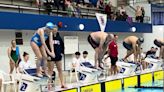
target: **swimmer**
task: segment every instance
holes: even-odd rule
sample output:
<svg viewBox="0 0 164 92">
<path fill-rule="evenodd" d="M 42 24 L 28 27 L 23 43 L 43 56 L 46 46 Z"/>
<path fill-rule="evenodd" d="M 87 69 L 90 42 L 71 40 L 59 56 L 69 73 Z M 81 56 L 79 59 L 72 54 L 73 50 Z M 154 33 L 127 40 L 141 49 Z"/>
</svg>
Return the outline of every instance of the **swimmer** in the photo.
<svg viewBox="0 0 164 92">
<path fill-rule="evenodd" d="M 88 41 L 95 51 L 95 68 L 99 68 L 103 69 L 102 65 L 100 64 L 102 64 L 102 60 L 107 50 L 108 44 L 113 40 L 114 36 L 113 34 L 109 34 L 105 32 L 97 31 L 99 32 L 94 32 L 90 33 L 90 35 L 88 37 Z"/>
<path fill-rule="evenodd" d="M 141 51 L 140 47 L 141 49 L 141 45 L 144 41 L 145 40 L 141 37 L 139 38 L 135 36 L 129 36 L 125 38 L 123 42 L 123 46 L 127 49 L 127 55 L 125 56 L 123 60 L 126 60 L 130 55 L 134 54 L 134 62 L 137 62 L 137 58 L 139 62 L 140 60 L 141 62 L 141 53 L 140 49 Z M 138 57 L 139 55 L 139 59 Z"/>
<path fill-rule="evenodd" d="M 46 71 L 47 69 L 47 52 L 51 57 L 55 57 L 55 55 L 53 46 L 52 42 L 53 44 L 52 35 L 52 31 L 54 30 L 55 26 L 53 23 L 49 22 L 48 22 L 45 27 L 39 28 L 32 37 L 30 45 L 31 45 L 32 49 L 35 54 L 37 58 L 36 67 L 37 67 L 37 71 L 36 76 L 41 77 L 43 76 L 41 72 L 40 71 L 40 64 L 42 60 L 44 64 L 43 68 L 45 75 L 49 76 L 48 75 Z M 48 38 L 49 36 L 49 40 L 50 46 L 51 47 L 50 50 L 48 48 L 45 42 Z"/>
<path fill-rule="evenodd" d="M 19 63 L 20 57 L 19 52 L 19 48 L 20 47 L 16 46 L 16 42 L 17 41 L 13 40 L 11 42 L 11 47 L 9 47 L 7 53 L 8 51 L 8 56 L 10 60 L 9 64 L 10 62 L 10 73 L 11 75 L 14 69 L 15 68 L 16 68 L 16 72 L 17 72 L 17 68 Z"/>
</svg>

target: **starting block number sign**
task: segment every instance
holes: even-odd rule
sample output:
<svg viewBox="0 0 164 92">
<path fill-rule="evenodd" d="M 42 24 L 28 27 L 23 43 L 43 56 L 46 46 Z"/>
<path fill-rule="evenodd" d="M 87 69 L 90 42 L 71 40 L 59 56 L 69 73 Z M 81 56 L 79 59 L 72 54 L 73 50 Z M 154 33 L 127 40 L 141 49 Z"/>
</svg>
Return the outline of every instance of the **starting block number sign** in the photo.
<svg viewBox="0 0 164 92">
<path fill-rule="evenodd" d="M 62 92 L 77 92 L 77 89 L 70 89 L 68 90 Z"/>
<path fill-rule="evenodd" d="M 99 84 L 94 84 L 92 85 L 81 87 L 81 91 L 79 92 L 101 92 L 101 85 Z"/>
<path fill-rule="evenodd" d="M 117 79 L 119 80 L 108 81 L 110 82 L 105 82 L 105 92 L 116 92 L 114 91 L 122 88 L 122 83 L 121 79 Z"/>
<path fill-rule="evenodd" d="M 148 74 L 144 74 L 140 75 L 140 80 L 141 86 L 151 86 L 151 84 L 149 83 L 150 84 L 145 84 L 146 82 L 152 82 L 153 80 L 152 76 L 153 77 L 152 73 L 146 73 Z"/>
<path fill-rule="evenodd" d="M 154 80 L 156 80 L 163 79 L 164 77 L 163 78 L 164 74 L 164 71 L 156 71 L 158 72 L 154 72 Z"/>
<path fill-rule="evenodd" d="M 21 85 L 20 90 L 19 92 L 25 92 L 28 86 L 29 85 L 23 82 Z"/>
<path fill-rule="evenodd" d="M 136 86 L 138 83 L 138 77 L 137 76 L 133 76 L 133 77 L 124 78 L 124 87 L 129 87 Z"/>
</svg>

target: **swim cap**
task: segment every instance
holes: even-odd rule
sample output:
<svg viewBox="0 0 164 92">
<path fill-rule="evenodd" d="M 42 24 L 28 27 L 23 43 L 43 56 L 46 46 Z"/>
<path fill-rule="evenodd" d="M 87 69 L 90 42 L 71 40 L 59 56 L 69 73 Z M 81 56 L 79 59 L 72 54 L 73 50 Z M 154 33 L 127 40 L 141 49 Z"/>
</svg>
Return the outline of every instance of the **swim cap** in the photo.
<svg viewBox="0 0 164 92">
<path fill-rule="evenodd" d="M 46 25 L 46 28 L 51 29 L 51 30 L 55 28 L 55 26 L 52 22 L 48 22 Z"/>
<path fill-rule="evenodd" d="M 144 42 L 144 38 L 140 37 L 139 39 L 138 37 L 138 41 L 142 43 Z"/>
</svg>

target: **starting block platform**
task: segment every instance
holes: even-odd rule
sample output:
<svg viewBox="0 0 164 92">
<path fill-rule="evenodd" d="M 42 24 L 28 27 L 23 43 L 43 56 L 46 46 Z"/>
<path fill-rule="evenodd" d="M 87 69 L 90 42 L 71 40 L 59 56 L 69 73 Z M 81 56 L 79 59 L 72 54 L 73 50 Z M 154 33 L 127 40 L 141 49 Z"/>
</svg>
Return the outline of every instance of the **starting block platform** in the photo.
<svg viewBox="0 0 164 92">
<path fill-rule="evenodd" d="M 137 67 L 137 65 L 132 63 L 121 62 L 117 62 L 116 65 L 120 67 L 121 67 L 120 73 L 124 75 L 127 75 L 134 74 Z"/>
<path fill-rule="evenodd" d="M 147 58 L 146 57 L 144 61 L 148 63 L 149 63 L 148 68 L 150 70 L 154 70 L 155 72 L 156 69 L 160 69 L 164 68 L 164 61 L 161 59 Z"/>
</svg>

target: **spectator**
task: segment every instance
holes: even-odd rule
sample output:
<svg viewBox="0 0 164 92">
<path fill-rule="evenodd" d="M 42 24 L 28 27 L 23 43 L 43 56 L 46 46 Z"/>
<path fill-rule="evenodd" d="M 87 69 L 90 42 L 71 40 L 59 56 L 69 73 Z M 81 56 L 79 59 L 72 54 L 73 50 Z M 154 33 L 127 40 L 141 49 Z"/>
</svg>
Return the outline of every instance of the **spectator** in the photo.
<svg viewBox="0 0 164 92">
<path fill-rule="evenodd" d="M 76 3 L 79 4 L 80 4 L 80 1 L 82 1 L 83 5 L 85 5 L 85 0 L 75 0 Z"/>
<path fill-rule="evenodd" d="M 81 62 L 89 62 L 89 61 L 88 57 L 87 59 L 88 53 L 87 51 L 83 51 L 83 56 Z"/>
<path fill-rule="evenodd" d="M 81 11 L 79 3 L 78 5 L 77 3 L 75 8 L 76 14 L 75 12 L 76 17 L 81 17 Z"/>
<path fill-rule="evenodd" d="M 122 17 L 122 21 L 126 21 L 128 17 L 129 16 L 125 13 L 127 12 L 122 12 L 123 15 L 121 15 Z"/>
<path fill-rule="evenodd" d="M 53 0 L 54 4 L 54 8 L 56 5 L 57 10 L 59 10 L 60 2 L 60 0 Z"/>
<path fill-rule="evenodd" d="M 72 4 L 70 0 L 66 0 L 65 4 L 66 4 L 68 16 L 74 16 L 74 11 L 75 11 L 73 6 L 72 5 Z"/>
<path fill-rule="evenodd" d="M 89 0 L 89 1 L 95 8 L 97 5 L 97 1 L 99 0 Z"/>
<path fill-rule="evenodd" d="M 141 22 L 142 13 L 141 8 L 140 6 L 137 6 L 136 15 L 136 22 Z"/>
<path fill-rule="evenodd" d="M 92 64 L 90 60 L 89 60 L 87 56 L 88 56 L 88 52 L 87 51 L 83 51 L 83 56 L 81 60 L 80 65 L 83 66 L 90 68 L 95 68 Z"/>
<path fill-rule="evenodd" d="M 49 16 L 52 12 L 52 6 L 53 4 L 51 0 L 46 0 L 46 4 L 45 2 L 44 4 L 46 8 L 46 10 Z"/>
<path fill-rule="evenodd" d="M 28 69 L 32 67 L 31 66 L 29 59 L 29 54 L 25 52 L 23 54 L 23 59 L 19 64 L 19 72 L 22 73 L 24 69 Z"/>
<path fill-rule="evenodd" d="M 119 13 L 121 12 L 116 12 L 116 13 L 115 17 L 116 16 L 115 20 L 120 21 L 124 20 L 123 19 L 123 16 Z"/>
<path fill-rule="evenodd" d="M 145 58 L 150 55 L 154 55 L 154 47 L 153 48 L 152 46 L 150 50 L 146 52 L 146 54 Z"/>
<path fill-rule="evenodd" d="M 37 7 L 41 7 L 43 4 L 43 0 L 36 0 L 36 3 Z"/>
<path fill-rule="evenodd" d="M 62 10 L 65 11 L 66 9 L 65 0 L 60 0 L 59 4 L 62 6 Z"/>
<path fill-rule="evenodd" d="M 145 12 L 144 7 L 141 7 L 142 15 L 141 20 L 142 24 L 144 22 Z"/>
<path fill-rule="evenodd" d="M 98 0 L 97 3 L 97 9 L 104 9 L 104 0 Z"/>
<path fill-rule="evenodd" d="M 118 71 L 116 63 L 118 59 L 118 51 L 117 42 L 116 42 L 118 38 L 118 36 L 116 35 L 114 35 L 114 39 L 108 46 L 108 56 L 110 57 L 111 61 L 111 70 L 110 68 L 111 72 L 111 75 L 115 74 L 114 75 L 118 73 Z"/>
<path fill-rule="evenodd" d="M 158 48 L 156 47 L 153 52 L 154 55 L 156 55 L 156 53 L 158 50 Z"/>
<path fill-rule="evenodd" d="M 81 58 L 80 57 L 80 52 L 75 52 L 75 57 L 73 57 L 72 66 L 72 67 L 74 70 L 77 66 L 77 69 L 80 65 Z"/>
<path fill-rule="evenodd" d="M 124 11 L 125 13 L 126 11 L 123 5 L 118 9 L 121 15 L 123 15 Z"/>
<path fill-rule="evenodd" d="M 111 14 L 112 14 L 111 10 L 111 6 L 112 6 L 110 2 L 105 6 L 105 12 L 110 20 L 111 18 Z"/>
<path fill-rule="evenodd" d="M 11 47 L 8 48 L 8 56 L 10 60 L 10 73 L 11 75 L 14 69 L 15 68 L 16 68 L 16 72 L 17 72 L 17 68 L 19 63 L 20 57 L 19 51 L 19 47 L 17 45 L 16 47 L 16 42 L 17 41 L 13 40 L 11 42 Z"/>
</svg>

